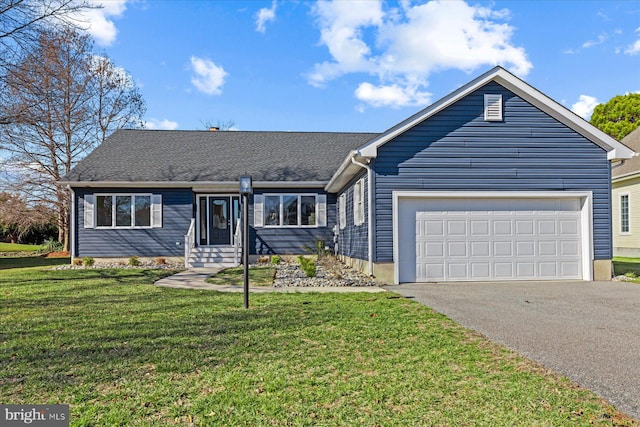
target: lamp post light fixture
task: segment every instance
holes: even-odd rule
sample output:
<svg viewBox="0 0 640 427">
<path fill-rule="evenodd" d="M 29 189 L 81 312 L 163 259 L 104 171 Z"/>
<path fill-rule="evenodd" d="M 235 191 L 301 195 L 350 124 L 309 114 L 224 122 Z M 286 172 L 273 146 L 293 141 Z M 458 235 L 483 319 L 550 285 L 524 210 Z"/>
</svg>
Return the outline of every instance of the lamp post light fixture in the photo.
<svg viewBox="0 0 640 427">
<path fill-rule="evenodd" d="M 253 193 L 252 182 L 251 176 L 242 176 L 239 178 L 240 188 L 240 193 L 242 197 L 243 215 L 243 246 L 242 244 L 243 256 L 244 284 L 244 305 L 245 309 L 249 309 L 249 218 L 248 220 L 249 212 L 248 208 L 249 200 L 249 195 Z"/>
</svg>

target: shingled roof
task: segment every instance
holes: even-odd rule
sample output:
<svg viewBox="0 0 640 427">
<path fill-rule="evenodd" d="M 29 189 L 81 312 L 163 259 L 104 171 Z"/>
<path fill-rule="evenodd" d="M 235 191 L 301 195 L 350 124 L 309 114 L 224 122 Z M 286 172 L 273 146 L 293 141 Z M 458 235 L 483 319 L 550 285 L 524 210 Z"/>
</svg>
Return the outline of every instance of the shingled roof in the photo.
<svg viewBox="0 0 640 427">
<path fill-rule="evenodd" d="M 636 156 L 621 163 L 612 165 L 612 178 L 613 180 L 627 176 L 635 175 L 640 173 L 640 157 Z M 640 152 L 640 126 L 633 131 L 621 140 L 622 143 L 633 150 L 637 153 Z"/>
<path fill-rule="evenodd" d="M 66 183 L 116 182 L 235 182 L 242 174 L 251 174 L 254 181 L 328 181 L 349 153 L 378 135 L 373 133 L 286 132 L 134 130 L 118 130 L 76 166 L 62 181 Z"/>
</svg>

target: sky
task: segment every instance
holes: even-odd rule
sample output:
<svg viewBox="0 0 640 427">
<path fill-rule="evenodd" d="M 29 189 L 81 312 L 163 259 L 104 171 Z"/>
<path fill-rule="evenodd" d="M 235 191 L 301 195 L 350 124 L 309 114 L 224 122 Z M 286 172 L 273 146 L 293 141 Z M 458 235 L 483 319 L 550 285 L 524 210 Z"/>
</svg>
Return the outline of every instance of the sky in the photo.
<svg viewBox="0 0 640 427">
<path fill-rule="evenodd" d="M 233 130 L 298 131 L 382 132 L 499 64 L 587 120 L 595 106 L 615 96 L 640 91 L 640 0 L 628 1 L 403 1 L 350 0 L 321 2 L 301 1 L 105 0 L 102 8 L 84 15 L 85 27 L 96 41 L 96 49 L 130 74 L 147 102 L 146 127 L 152 129 L 206 129 L 208 125 L 232 125 Z"/>
</svg>

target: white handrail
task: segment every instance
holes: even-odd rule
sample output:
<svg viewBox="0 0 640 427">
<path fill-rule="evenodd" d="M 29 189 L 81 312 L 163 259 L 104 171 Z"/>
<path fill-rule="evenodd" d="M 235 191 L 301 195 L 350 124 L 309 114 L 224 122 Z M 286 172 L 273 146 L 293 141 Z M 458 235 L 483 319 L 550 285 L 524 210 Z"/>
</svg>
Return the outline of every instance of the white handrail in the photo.
<svg viewBox="0 0 640 427">
<path fill-rule="evenodd" d="M 184 262 L 185 268 L 189 268 L 189 257 L 192 250 L 195 246 L 195 218 L 192 218 L 187 234 L 184 237 L 184 255 L 185 253 Z"/>
<path fill-rule="evenodd" d="M 236 266 L 240 264 L 240 252 L 239 250 L 241 246 L 242 242 L 242 229 L 241 225 L 242 221 L 239 219 L 237 222 L 236 227 L 233 238 L 234 254 L 234 262 Z"/>
</svg>

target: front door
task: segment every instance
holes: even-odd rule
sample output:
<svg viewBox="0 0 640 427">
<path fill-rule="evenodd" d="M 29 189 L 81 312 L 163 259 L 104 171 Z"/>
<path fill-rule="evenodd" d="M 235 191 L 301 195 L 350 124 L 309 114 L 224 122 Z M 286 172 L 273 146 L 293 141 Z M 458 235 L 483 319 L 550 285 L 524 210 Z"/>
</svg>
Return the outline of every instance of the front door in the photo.
<svg viewBox="0 0 640 427">
<path fill-rule="evenodd" d="M 199 228 L 198 239 L 199 245 L 204 246 L 230 245 L 232 241 L 232 236 L 235 230 L 239 214 L 238 203 L 238 198 L 230 196 L 198 196 L 198 208 Z"/>
</svg>

